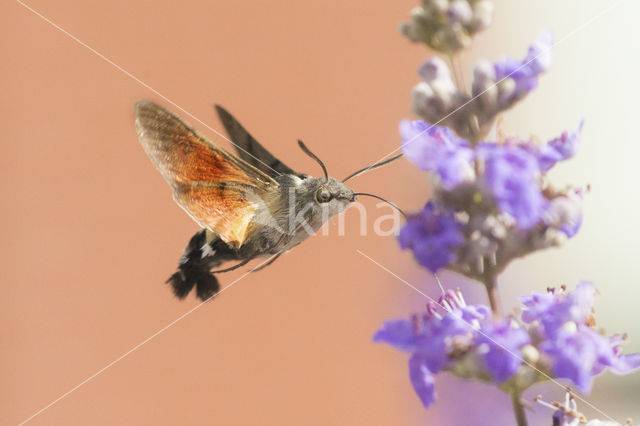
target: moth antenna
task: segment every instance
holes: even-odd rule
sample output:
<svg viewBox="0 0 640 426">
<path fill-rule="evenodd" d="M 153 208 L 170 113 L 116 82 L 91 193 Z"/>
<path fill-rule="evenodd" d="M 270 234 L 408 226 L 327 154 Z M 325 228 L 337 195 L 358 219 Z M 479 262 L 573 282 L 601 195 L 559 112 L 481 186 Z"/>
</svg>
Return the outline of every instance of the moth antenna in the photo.
<svg viewBox="0 0 640 426">
<path fill-rule="evenodd" d="M 366 172 L 373 169 L 383 166 L 392 162 L 398 159 L 404 155 L 402 153 L 383 161 L 378 162 L 363 168 L 352 173 L 342 180 L 343 183 L 350 179 Z"/>
<path fill-rule="evenodd" d="M 401 213 L 405 219 L 406 221 L 407 217 L 406 213 L 395 204 L 379 196 L 373 194 L 367 193 L 354 193 L 354 197 L 359 195 L 372 197 L 382 201 L 386 203 Z"/>
<path fill-rule="evenodd" d="M 328 175 L 327 170 L 323 162 L 312 152 L 309 149 L 301 140 L 298 140 L 298 144 L 303 151 L 304 152 L 309 156 L 315 160 L 321 166 L 324 173 L 325 179 L 328 183 Z"/>
</svg>

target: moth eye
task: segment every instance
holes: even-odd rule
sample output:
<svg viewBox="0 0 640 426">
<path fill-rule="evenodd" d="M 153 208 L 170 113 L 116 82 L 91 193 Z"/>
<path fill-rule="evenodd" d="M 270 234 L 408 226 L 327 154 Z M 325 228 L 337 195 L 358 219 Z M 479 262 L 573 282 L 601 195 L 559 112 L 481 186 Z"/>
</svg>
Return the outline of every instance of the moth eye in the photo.
<svg viewBox="0 0 640 426">
<path fill-rule="evenodd" d="M 332 196 L 329 190 L 325 188 L 321 188 L 316 194 L 316 200 L 320 203 L 325 203 L 330 201 L 332 197 Z"/>
</svg>

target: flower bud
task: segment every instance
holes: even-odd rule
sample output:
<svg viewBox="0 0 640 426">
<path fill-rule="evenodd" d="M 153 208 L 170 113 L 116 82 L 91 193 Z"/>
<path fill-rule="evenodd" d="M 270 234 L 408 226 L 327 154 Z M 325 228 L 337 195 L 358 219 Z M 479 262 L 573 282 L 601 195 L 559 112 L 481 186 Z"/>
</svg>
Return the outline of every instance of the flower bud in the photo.
<svg viewBox="0 0 640 426">
<path fill-rule="evenodd" d="M 523 359 L 526 363 L 533 365 L 537 363 L 540 358 L 540 354 L 538 350 L 533 345 L 529 344 L 522 347 L 521 351 Z"/>
<path fill-rule="evenodd" d="M 476 65 L 474 69 L 474 77 L 472 87 L 472 97 L 477 98 L 475 102 L 481 105 L 478 107 L 490 111 L 496 110 L 499 106 L 498 102 L 499 90 L 495 83 L 495 71 L 493 65 L 489 61 L 481 60 Z"/>
<path fill-rule="evenodd" d="M 513 78 L 507 77 L 499 82 L 497 86 L 499 93 L 499 108 L 504 109 L 509 108 L 514 101 L 516 94 L 516 82 Z"/>
<path fill-rule="evenodd" d="M 447 54 L 453 54 L 470 45 L 472 37 L 479 31 L 487 27 L 491 21 L 492 5 L 488 0 L 423 0 L 422 7 L 414 8 L 411 13 L 411 22 L 403 24 L 400 28 L 401 33 L 414 42 L 422 42 L 434 49 Z"/>
<path fill-rule="evenodd" d="M 451 83 L 452 90 L 455 90 L 455 87 L 453 83 L 451 78 L 451 74 L 449 68 L 445 62 L 441 58 L 437 57 L 432 57 L 427 60 L 422 64 L 418 70 L 418 74 L 421 76 L 424 81 L 430 83 L 435 80 L 443 80 L 447 81 Z"/>
<path fill-rule="evenodd" d="M 463 24 L 467 24 L 472 20 L 473 16 L 473 11 L 471 7 L 467 1 L 463 0 L 454 0 L 451 4 L 447 12 L 447 16 L 451 22 L 455 22 Z"/>
<path fill-rule="evenodd" d="M 440 116 L 444 108 L 442 104 L 438 104 L 438 101 L 431 86 L 425 82 L 421 82 L 414 87 L 411 92 L 412 100 L 411 110 L 417 115 L 422 117 L 427 121 L 431 122 L 433 118 Z"/>
<path fill-rule="evenodd" d="M 477 1 L 473 6 L 473 17 L 470 26 L 473 32 L 476 32 L 484 29 L 488 27 L 492 21 L 493 7 L 493 3 L 490 1 Z"/>
<path fill-rule="evenodd" d="M 440 14 L 445 13 L 449 5 L 449 0 L 424 0 L 423 3 L 425 5 L 425 9 L 429 11 L 430 13 L 435 14 Z"/>
</svg>

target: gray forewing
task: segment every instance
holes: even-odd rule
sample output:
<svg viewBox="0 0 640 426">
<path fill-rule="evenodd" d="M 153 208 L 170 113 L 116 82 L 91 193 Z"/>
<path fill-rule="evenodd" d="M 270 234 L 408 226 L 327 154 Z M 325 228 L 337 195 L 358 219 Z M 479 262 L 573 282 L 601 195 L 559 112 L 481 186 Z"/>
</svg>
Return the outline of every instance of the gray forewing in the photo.
<svg viewBox="0 0 640 426">
<path fill-rule="evenodd" d="M 289 174 L 302 176 L 283 163 L 273 155 L 256 140 L 226 109 L 219 105 L 214 106 L 229 136 L 234 144 L 239 157 L 253 166 L 275 179 L 279 174 Z"/>
</svg>

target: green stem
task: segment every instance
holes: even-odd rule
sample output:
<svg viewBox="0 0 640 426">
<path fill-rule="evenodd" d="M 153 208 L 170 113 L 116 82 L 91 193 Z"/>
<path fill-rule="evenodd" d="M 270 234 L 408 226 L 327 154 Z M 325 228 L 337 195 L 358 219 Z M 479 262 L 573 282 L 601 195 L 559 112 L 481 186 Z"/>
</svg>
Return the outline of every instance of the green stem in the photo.
<svg viewBox="0 0 640 426">
<path fill-rule="evenodd" d="M 521 394 L 520 392 L 515 391 L 511 393 L 511 399 L 517 426 L 528 426 L 524 404 L 522 403 Z"/>
</svg>

